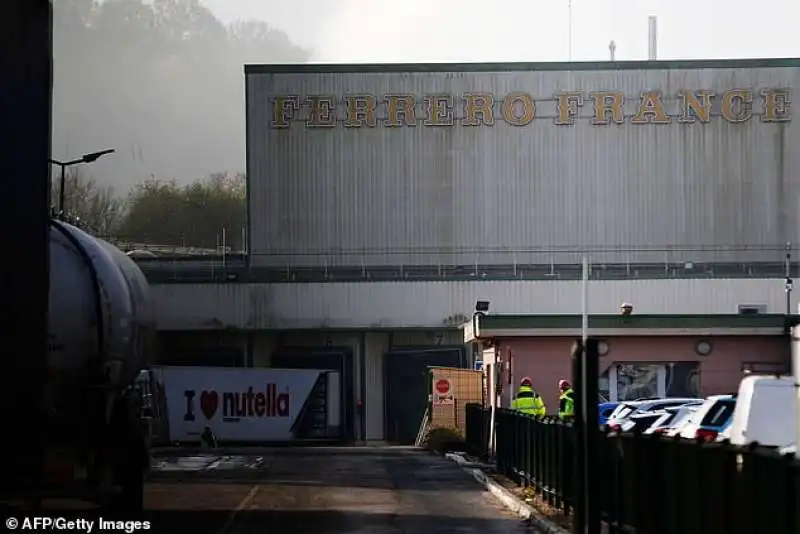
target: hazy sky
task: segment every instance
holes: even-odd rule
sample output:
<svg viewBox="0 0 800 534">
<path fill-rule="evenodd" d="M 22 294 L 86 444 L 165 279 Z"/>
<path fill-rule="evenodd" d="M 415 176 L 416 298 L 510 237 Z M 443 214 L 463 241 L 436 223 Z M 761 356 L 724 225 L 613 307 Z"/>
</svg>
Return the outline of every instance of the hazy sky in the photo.
<svg viewBox="0 0 800 534">
<path fill-rule="evenodd" d="M 202 0 L 224 21 L 249 17 L 262 19 L 287 32 L 294 42 L 315 49 L 313 60 L 344 62 L 381 61 L 556 61 L 569 59 L 569 0 L 542 1 L 520 0 L 410 0 L 403 2 L 357 0 Z M 658 15 L 658 59 L 680 59 L 758 57 L 800 57 L 800 36 L 797 25 L 800 15 L 800 0 L 764 0 L 754 3 L 737 0 L 661 0 L 572 0 L 572 60 L 603 60 L 609 57 L 608 44 L 613 39 L 616 43 L 617 60 L 647 59 L 647 15 Z"/>
<path fill-rule="evenodd" d="M 294 43 L 313 51 L 312 62 L 538 61 L 607 60 L 609 42 L 615 39 L 617 60 L 647 59 L 648 14 L 658 15 L 658 59 L 765 57 L 800 57 L 800 0 L 764 0 L 746 4 L 741 0 L 572 0 L 572 51 L 570 55 L 568 0 L 407 0 L 403 3 L 384 0 L 200 0 L 223 22 L 255 18 L 285 32 Z M 186 182 L 219 171 L 243 171 L 245 166 L 242 56 L 231 56 L 224 71 L 214 62 L 214 74 L 199 67 L 191 71 L 206 76 L 202 85 L 164 57 L 164 75 L 149 101 L 135 90 L 141 83 L 150 88 L 154 81 L 106 75 L 109 69 L 81 53 L 71 58 L 67 69 L 58 54 L 54 90 L 54 158 L 66 158 L 98 148 L 115 147 L 118 152 L 86 168 L 89 174 L 124 191 L 149 175 Z M 246 61 L 269 61 L 254 53 Z M 103 86 L 103 94 L 92 94 L 93 88 Z M 67 5 L 74 0 L 57 0 L 56 5 Z M 63 34 L 55 35 L 57 52 Z M 92 81 L 95 72 L 104 84 Z M 83 74 L 73 74 L 77 66 Z"/>
</svg>

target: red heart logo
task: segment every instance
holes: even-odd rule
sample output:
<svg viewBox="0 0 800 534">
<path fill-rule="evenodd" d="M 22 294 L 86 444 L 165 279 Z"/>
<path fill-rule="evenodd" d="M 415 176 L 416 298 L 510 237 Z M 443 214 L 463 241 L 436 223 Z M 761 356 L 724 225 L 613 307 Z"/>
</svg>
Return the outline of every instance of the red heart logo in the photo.
<svg viewBox="0 0 800 534">
<path fill-rule="evenodd" d="M 216 391 L 203 391 L 200 397 L 200 406 L 201 410 L 207 419 L 211 419 L 217 411 L 218 405 L 218 395 Z"/>
</svg>

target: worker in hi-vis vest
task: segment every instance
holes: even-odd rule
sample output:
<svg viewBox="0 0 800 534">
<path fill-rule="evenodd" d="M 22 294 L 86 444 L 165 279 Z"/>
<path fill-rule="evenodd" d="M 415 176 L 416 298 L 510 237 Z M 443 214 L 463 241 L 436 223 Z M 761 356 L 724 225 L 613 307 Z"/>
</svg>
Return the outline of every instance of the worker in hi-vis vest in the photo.
<svg viewBox="0 0 800 534">
<path fill-rule="evenodd" d="M 546 407 L 541 397 L 532 387 L 532 380 L 528 377 L 524 377 L 521 381 L 516 396 L 511 404 L 511 408 L 526 414 L 537 416 L 544 416 L 546 413 Z"/>
<path fill-rule="evenodd" d="M 574 419 L 575 415 L 575 395 L 571 385 L 567 380 L 562 379 L 558 381 L 559 397 L 559 406 L 558 417 L 565 421 L 570 421 Z"/>
</svg>

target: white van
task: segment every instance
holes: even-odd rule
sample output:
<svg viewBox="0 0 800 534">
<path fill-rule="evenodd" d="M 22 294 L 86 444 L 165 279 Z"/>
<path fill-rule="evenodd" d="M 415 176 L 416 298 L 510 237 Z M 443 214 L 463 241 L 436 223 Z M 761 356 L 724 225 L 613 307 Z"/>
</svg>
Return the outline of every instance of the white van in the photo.
<svg viewBox="0 0 800 534">
<path fill-rule="evenodd" d="M 800 415 L 797 408 L 794 377 L 762 376 L 753 375 L 745 377 L 740 384 L 737 401 L 729 431 L 730 443 L 737 445 L 744 445 L 754 442 L 767 446 L 783 448 L 795 445 Z"/>
</svg>

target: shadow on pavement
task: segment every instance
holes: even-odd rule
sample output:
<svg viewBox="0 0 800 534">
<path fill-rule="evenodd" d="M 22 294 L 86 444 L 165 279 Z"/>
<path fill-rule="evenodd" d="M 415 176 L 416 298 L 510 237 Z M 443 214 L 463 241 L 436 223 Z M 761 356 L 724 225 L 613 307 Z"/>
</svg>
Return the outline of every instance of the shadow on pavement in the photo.
<svg viewBox="0 0 800 534">
<path fill-rule="evenodd" d="M 348 469 L 340 471 L 324 463 L 304 464 L 285 463 L 262 469 L 244 470 L 240 469 L 232 470 L 176 471 L 152 472 L 148 479 L 151 483 L 186 483 L 259 485 L 267 487 L 356 488 L 391 490 L 440 491 L 444 485 L 449 491 L 485 491 L 471 477 L 467 476 L 453 463 L 446 461 L 429 464 L 422 467 L 413 463 L 406 457 L 402 459 L 388 459 L 380 463 L 387 469 L 378 471 Z"/>
<path fill-rule="evenodd" d="M 467 533 L 486 534 L 524 532 L 525 524 L 522 520 L 499 517 L 491 519 L 440 516 L 436 515 L 401 515 L 381 513 L 372 514 L 361 512 L 304 510 L 300 511 L 265 510 L 261 511 L 243 511 L 236 514 L 232 522 L 228 523 L 231 514 L 220 512 L 155 512 L 147 514 L 146 519 L 152 522 L 150 530 L 164 534 L 191 532 L 195 534 L 218 534 L 225 525 L 224 534 L 255 532 L 291 534 L 295 533 L 324 534 L 366 533 L 375 534 L 403 532 L 418 534 L 440 534 Z"/>
</svg>

